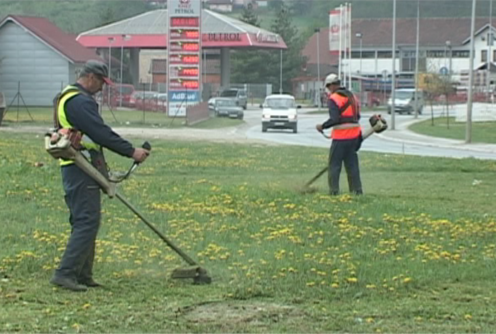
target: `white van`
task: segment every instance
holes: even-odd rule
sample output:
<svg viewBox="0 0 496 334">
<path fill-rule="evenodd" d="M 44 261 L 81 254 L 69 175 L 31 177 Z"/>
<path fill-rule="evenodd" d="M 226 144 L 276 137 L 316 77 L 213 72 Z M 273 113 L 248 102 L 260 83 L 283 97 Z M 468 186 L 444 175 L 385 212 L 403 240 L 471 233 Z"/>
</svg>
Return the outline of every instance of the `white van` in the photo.
<svg viewBox="0 0 496 334">
<path fill-rule="evenodd" d="M 297 106 L 295 100 L 294 96 L 287 94 L 274 94 L 266 97 L 264 103 L 260 106 L 262 109 L 262 132 L 266 132 L 269 128 L 284 129 L 292 129 L 293 133 L 297 133 L 297 109 L 301 108 L 301 106 Z"/>
<path fill-rule="evenodd" d="M 415 112 L 415 89 L 411 88 L 412 89 L 408 88 L 404 89 L 395 89 L 395 112 L 402 114 L 403 113 L 411 114 Z M 418 114 L 422 113 L 424 105 L 424 93 L 421 89 L 417 91 L 418 99 Z M 392 98 L 388 98 L 388 114 L 390 114 L 392 106 Z"/>
</svg>

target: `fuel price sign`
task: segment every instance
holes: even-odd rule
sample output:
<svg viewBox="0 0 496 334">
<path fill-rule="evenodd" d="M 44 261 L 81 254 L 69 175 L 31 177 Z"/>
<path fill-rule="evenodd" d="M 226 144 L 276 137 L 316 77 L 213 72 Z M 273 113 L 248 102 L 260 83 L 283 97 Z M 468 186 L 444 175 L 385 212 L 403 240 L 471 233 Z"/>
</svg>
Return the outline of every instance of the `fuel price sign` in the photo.
<svg viewBox="0 0 496 334">
<path fill-rule="evenodd" d="M 197 104 L 201 101 L 201 43 L 202 39 L 201 28 L 201 1 L 181 0 L 168 0 L 168 43 L 167 52 L 168 66 L 167 71 L 168 107 L 167 109 L 169 116 L 186 116 L 189 108 Z"/>
<path fill-rule="evenodd" d="M 200 63 L 200 56 L 196 54 L 171 54 L 169 57 L 169 64 L 172 65 L 199 65 Z"/>
<path fill-rule="evenodd" d="M 199 40 L 200 38 L 200 34 L 199 30 L 195 29 L 171 29 L 170 34 L 170 39 L 173 40 Z"/>
<path fill-rule="evenodd" d="M 171 77 L 169 84 L 169 88 L 173 90 L 189 91 L 190 90 L 198 90 L 200 86 L 200 81 L 197 79 L 186 79 L 176 78 L 172 79 Z"/>
<path fill-rule="evenodd" d="M 174 66 L 170 66 L 169 69 L 171 77 L 193 77 L 198 78 L 200 73 L 199 74 L 199 69 L 196 65 L 196 67 L 190 67 Z"/>
</svg>

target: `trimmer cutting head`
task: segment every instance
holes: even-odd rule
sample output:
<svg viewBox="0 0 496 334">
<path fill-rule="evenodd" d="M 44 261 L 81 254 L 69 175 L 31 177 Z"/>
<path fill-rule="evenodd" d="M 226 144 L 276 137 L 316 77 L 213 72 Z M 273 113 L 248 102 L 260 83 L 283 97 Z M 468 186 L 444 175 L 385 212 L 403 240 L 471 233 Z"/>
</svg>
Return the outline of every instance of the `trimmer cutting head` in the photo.
<svg viewBox="0 0 496 334">
<path fill-rule="evenodd" d="M 185 268 L 178 268 L 173 271 L 170 278 L 177 279 L 188 279 L 192 278 L 194 283 L 200 285 L 206 284 L 210 284 L 212 281 L 211 277 L 208 275 L 207 270 L 201 267 L 197 266 L 193 266 Z"/>
</svg>

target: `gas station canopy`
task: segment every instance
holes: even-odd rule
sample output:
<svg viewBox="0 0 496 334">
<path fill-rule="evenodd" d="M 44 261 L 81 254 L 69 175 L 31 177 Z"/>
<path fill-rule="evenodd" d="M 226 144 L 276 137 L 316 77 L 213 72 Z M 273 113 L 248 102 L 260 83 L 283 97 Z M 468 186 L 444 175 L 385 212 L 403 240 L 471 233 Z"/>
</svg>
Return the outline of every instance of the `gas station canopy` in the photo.
<svg viewBox="0 0 496 334">
<path fill-rule="evenodd" d="M 88 48 L 107 48 L 111 42 L 113 47 L 152 49 L 156 48 L 167 49 L 168 28 L 167 11 L 162 9 L 147 12 L 130 18 L 84 32 L 77 37 L 77 41 Z M 288 49 L 281 36 L 271 32 L 248 24 L 239 20 L 204 9 L 201 16 L 202 48 L 247 48 Z"/>
</svg>

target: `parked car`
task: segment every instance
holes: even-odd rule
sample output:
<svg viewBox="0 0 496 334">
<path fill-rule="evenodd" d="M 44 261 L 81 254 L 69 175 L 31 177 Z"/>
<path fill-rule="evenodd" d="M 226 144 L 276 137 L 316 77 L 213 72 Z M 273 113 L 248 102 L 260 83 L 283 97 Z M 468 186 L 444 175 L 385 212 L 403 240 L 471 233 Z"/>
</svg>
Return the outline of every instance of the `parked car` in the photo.
<svg viewBox="0 0 496 334">
<path fill-rule="evenodd" d="M 234 99 L 230 98 L 217 98 L 215 103 L 214 112 L 217 117 L 221 116 L 225 116 L 233 118 L 243 119 L 244 115 L 243 108 L 239 106 L 239 102 Z"/>
<path fill-rule="evenodd" d="M 215 104 L 216 99 L 221 98 L 229 98 L 233 99 L 237 101 L 239 106 L 246 110 L 247 106 L 247 100 L 248 102 L 246 91 L 242 89 L 232 88 L 225 90 L 221 92 L 220 96 L 209 99 L 208 103 L 209 107 L 209 109 L 214 110 Z"/>
<path fill-rule="evenodd" d="M 264 103 L 260 106 L 262 109 L 262 132 L 266 132 L 269 128 L 284 129 L 292 129 L 293 133 L 297 133 L 297 124 L 298 120 L 297 115 L 297 109 L 301 108 L 301 106 L 296 104 L 294 96 L 287 94 L 274 94 L 266 97 Z"/>
<path fill-rule="evenodd" d="M 404 113 L 410 114 L 415 112 L 415 88 L 410 89 L 408 88 L 406 89 L 397 89 L 394 91 L 395 95 L 395 111 L 401 114 Z M 418 103 L 417 108 L 418 114 L 422 113 L 424 105 L 424 92 L 418 89 L 417 94 Z M 388 114 L 392 113 L 391 112 L 392 106 L 392 98 L 388 98 Z"/>
<path fill-rule="evenodd" d="M 140 92 L 136 95 L 135 104 L 135 109 L 143 110 L 156 111 L 157 107 L 157 98 L 159 93 L 154 91 L 146 91 L 144 92 Z"/>
<path fill-rule="evenodd" d="M 132 107 L 130 102 L 132 96 L 135 91 L 135 89 L 133 85 L 127 84 L 115 84 L 113 88 L 114 93 L 116 97 L 117 104 L 120 105 L 122 101 L 122 106 L 128 107 Z"/>
<path fill-rule="evenodd" d="M 134 108 L 136 108 L 136 105 L 137 101 L 141 100 L 144 93 L 143 91 L 134 91 L 131 96 L 129 102 L 129 107 Z"/>
</svg>

